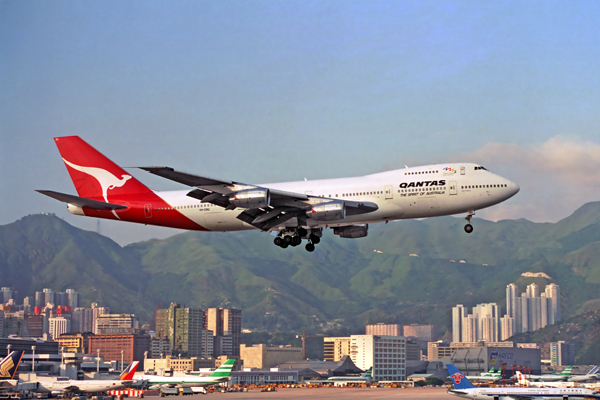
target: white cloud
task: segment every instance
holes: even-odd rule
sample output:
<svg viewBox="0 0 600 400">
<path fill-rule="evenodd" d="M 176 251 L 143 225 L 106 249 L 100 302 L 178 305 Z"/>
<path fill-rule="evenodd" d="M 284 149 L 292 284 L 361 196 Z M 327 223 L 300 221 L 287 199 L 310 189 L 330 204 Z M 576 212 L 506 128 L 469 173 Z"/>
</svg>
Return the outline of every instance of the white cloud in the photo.
<svg viewBox="0 0 600 400">
<path fill-rule="evenodd" d="M 546 142 L 526 145 L 490 143 L 470 153 L 458 155 L 452 158 L 457 161 L 471 160 L 493 168 L 493 172 L 519 183 L 521 192 L 507 202 L 478 213 L 478 215 L 491 220 L 524 218 L 538 222 L 555 222 L 569 215 L 579 207 L 588 202 L 600 200 L 600 186 L 597 181 L 600 174 L 600 143 L 585 141 L 559 136 L 549 138 Z"/>
</svg>

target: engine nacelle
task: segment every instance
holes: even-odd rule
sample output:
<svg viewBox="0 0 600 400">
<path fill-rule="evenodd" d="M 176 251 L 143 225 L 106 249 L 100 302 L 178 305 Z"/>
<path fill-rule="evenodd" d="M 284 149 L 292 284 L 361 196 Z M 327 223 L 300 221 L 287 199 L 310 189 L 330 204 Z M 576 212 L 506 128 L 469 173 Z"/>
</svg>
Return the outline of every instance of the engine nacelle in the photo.
<svg viewBox="0 0 600 400">
<path fill-rule="evenodd" d="M 230 203 L 237 207 L 244 208 L 267 208 L 270 204 L 270 193 L 268 189 L 252 189 L 250 190 L 246 190 L 235 192 L 229 199 Z"/>
<path fill-rule="evenodd" d="M 368 236 L 368 224 L 364 225 L 353 225 L 334 228 L 334 234 L 338 235 L 343 238 L 360 238 Z"/>
<path fill-rule="evenodd" d="M 307 216 L 316 220 L 321 221 L 330 221 L 335 220 L 344 219 L 346 215 L 346 210 L 344 202 L 330 202 L 326 203 L 320 204 L 313 206 L 311 210 L 307 212 Z"/>
<path fill-rule="evenodd" d="M 67 210 L 74 215 L 85 216 L 85 214 L 82 209 L 82 207 L 78 206 L 68 203 L 67 206 Z"/>
</svg>

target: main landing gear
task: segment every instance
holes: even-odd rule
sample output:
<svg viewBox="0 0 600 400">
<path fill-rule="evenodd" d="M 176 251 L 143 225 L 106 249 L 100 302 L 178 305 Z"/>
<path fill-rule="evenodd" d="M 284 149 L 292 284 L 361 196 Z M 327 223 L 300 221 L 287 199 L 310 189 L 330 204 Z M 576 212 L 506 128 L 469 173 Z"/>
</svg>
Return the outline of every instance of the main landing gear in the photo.
<svg viewBox="0 0 600 400">
<path fill-rule="evenodd" d="M 308 243 L 306 244 L 305 249 L 310 252 L 314 252 L 316 244 L 320 243 L 323 228 L 311 229 L 310 232 L 304 228 L 300 227 L 298 228 L 289 228 L 280 231 L 278 235 L 274 240 L 274 244 L 282 248 L 286 248 L 289 246 L 295 247 L 301 244 L 303 239 L 307 239 Z"/>
<path fill-rule="evenodd" d="M 465 225 L 464 229 L 466 233 L 472 233 L 474 229 L 471 223 L 471 220 L 475 213 L 474 211 L 469 211 L 467 217 L 464 219 L 466 219 L 468 223 Z"/>
</svg>

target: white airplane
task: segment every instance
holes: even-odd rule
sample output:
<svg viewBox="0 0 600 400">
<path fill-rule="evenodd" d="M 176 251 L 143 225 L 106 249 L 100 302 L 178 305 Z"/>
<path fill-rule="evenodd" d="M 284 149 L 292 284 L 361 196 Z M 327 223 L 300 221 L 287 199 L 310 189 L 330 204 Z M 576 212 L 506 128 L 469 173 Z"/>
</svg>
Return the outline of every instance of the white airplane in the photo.
<svg viewBox="0 0 600 400">
<path fill-rule="evenodd" d="M 523 400 L 546 399 L 559 399 L 564 400 L 572 398 L 595 399 L 600 399 L 600 396 L 593 390 L 581 388 L 539 388 L 535 387 L 523 388 L 502 387 L 490 388 L 477 388 L 452 364 L 446 365 L 455 389 L 449 389 L 447 393 L 463 398 L 477 400 Z"/>
<path fill-rule="evenodd" d="M 45 190 L 37 191 L 65 203 L 69 212 L 78 215 L 201 231 L 236 231 L 245 230 L 278 231 L 274 243 L 283 248 L 300 245 L 303 239 L 307 240 L 306 250 L 313 251 L 321 239 L 324 228 L 332 228 L 334 233 L 344 238 L 358 238 L 368 236 L 368 224 L 403 219 L 422 218 L 467 213 L 465 231 L 470 234 L 473 230 L 471 220 L 476 211 L 500 203 L 514 196 L 519 190 L 519 185 L 492 173 L 482 166 L 470 163 L 450 163 L 401 169 L 358 177 L 255 185 L 188 174 L 168 167 L 141 167 L 146 171 L 191 187 L 182 191 L 158 192 L 151 190 L 77 136 L 55 138 L 55 142 L 77 190 L 79 196 Z"/>
<path fill-rule="evenodd" d="M 599 367 L 600 366 L 594 366 L 587 374 L 583 375 L 571 375 L 568 379 L 568 381 L 576 382 L 597 381 L 600 379 L 598 375 Z"/>
<path fill-rule="evenodd" d="M 169 377 L 153 375 L 139 375 L 135 378 L 146 381 L 150 388 L 167 388 L 176 387 L 180 388 L 201 387 L 215 385 L 229 381 L 229 377 L 235 362 L 235 359 L 228 359 L 228 360 L 207 377 L 193 376 L 185 376 Z"/>
<path fill-rule="evenodd" d="M 494 367 L 493 367 L 487 372 L 485 372 L 480 375 L 476 376 L 467 376 L 466 378 L 470 380 L 470 381 L 485 382 L 496 382 L 501 380 L 502 376 L 501 371 L 494 372 Z"/>
<path fill-rule="evenodd" d="M 134 361 L 122 372 L 118 379 L 112 380 L 37 380 L 37 388 L 32 391 L 42 393 L 63 392 L 86 393 L 92 393 L 105 392 L 111 390 L 115 390 L 132 386 L 135 382 L 133 378 L 139 362 Z"/>
<path fill-rule="evenodd" d="M 338 385 L 344 385 L 350 383 L 356 384 L 359 383 L 369 383 L 374 381 L 372 374 L 372 367 L 367 370 L 367 371 L 363 373 L 359 376 L 339 376 L 329 377 L 326 382 L 331 383 Z"/>
<path fill-rule="evenodd" d="M 580 387 L 579 383 L 575 382 L 563 381 L 531 381 L 520 371 L 516 371 L 517 384 L 522 387 L 544 387 L 563 388 L 567 388 Z"/>
<path fill-rule="evenodd" d="M 528 378 L 532 381 L 550 382 L 565 381 L 570 377 L 572 372 L 573 366 L 571 365 L 566 367 L 563 371 L 557 374 L 556 373 L 539 375 L 529 375 Z"/>
</svg>

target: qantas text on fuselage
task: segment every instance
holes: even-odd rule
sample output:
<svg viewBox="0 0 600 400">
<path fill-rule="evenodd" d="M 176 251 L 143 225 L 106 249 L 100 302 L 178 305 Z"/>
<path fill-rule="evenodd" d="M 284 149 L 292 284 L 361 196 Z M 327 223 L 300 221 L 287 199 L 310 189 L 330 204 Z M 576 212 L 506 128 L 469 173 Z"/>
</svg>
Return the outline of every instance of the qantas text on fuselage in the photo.
<svg viewBox="0 0 600 400">
<path fill-rule="evenodd" d="M 55 138 L 55 142 L 78 192 L 78 196 L 46 190 L 40 192 L 68 204 L 68 210 L 73 214 L 191 230 L 210 231 L 233 231 L 246 230 L 277 231 L 274 243 L 283 248 L 300 245 L 303 239 L 307 241 L 306 250 L 313 251 L 321 239 L 324 228 L 332 228 L 335 234 L 345 238 L 358 238 L 367 236 L 368 224 L 401 219 L 422 218 L 467 213 L 465 231 L 472 233 L 471 219 L 477 210 L 492 206 L 509 199 L 519 191 L 518 184 L 492 173 L 480 165 L 471 163 L 453 163 L 407 168 L 357 177 L 256 185 L 217 179 L 180 172 L 168 167 L 140 167 L 144 170 L 187 186 L 188 190 L 161 192 L 151 190 L 77 136 Z"/>
</svg>

